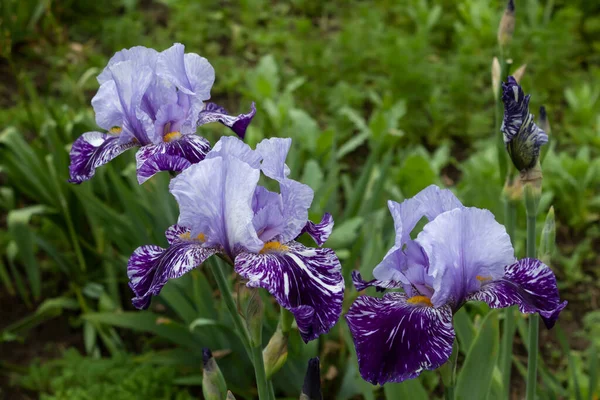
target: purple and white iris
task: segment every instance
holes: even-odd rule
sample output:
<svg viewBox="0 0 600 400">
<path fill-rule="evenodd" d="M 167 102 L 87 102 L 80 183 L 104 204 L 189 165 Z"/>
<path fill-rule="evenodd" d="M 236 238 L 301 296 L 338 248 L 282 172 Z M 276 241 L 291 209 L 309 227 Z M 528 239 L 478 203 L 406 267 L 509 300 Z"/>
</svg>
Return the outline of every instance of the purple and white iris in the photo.
<svg viewBox="0 0 600 400">
<path fill-rule="evenodd" d="M 247 286 L 265 288 L 274 296 L 280 305 L 293 313 L 303 340 L 309 341 L 328 331 L 336 322 L 341 314 L 344 286 L 340 264 L 333 250 L 324 248 L 309 248 L 294 240 L 305 231 L 321 246 L 332 231 L 333 220 L 328 213 L 318 225 L 308 221 L 308 211 L 313 199 L 313 192 L 308 186 L 287 177 L 290 171 L 285 162 L 292 139 L 266 138 L 253 150 L 236 137 L 222 137 L 203 160 L 189 167 L 171 181 L 170 190 L 179 204 L 180 212 L 178 223 L 167 230 L 166 236 L 170 245 L 167 249 L 152 245 L 142 246 L 135 250 L 128 263 L 130 286 L 135 294 L 133 304 L 138 308 L 148 308 L 152 295 L 157 295 L 169 279 L 177 278 L 199 265 L 212 255 L 218 254 L 232 262 L 237 273 L 248 280 Z M 280 193 L 273 192 L 257 184 L 261 173 L 279 183 Z"/>
<path fill-rule="evenodd" d="M 76 140 L 71 148 L 70 183 L 80 183 L 91 178 L 96 168 L 108 162 L 129 148 L 141 147 L 136 156 L 138 182 L 142 183 L 160 171 L 181 171 L 189 166 L 202 160 L 210 149 L 208 141 L 195 133 L 198 126 L 217 121 L 229 127 L 242 138 L 256 111 L 253 103 L 250 113 L 230 117 L 224 109 L 212 103 L 205 103 L 210 97 L 210 91 L 215 78 L 214 69 L 206 59 L 194 53 L 184 54 L 184 45 L 176 44 L 161 52 L 140 46 L 118 52 L 111 58 L 107 66 L 97 77 L 100 87 L 92 102 L 97 124 L 107 132 L 87 132 Z"/>
<path fill-rule="evenodd" d="M 403 288 L 405 293 L 391 292 L 380 298 L 361 296 L 354 302 L 346 316 L 356 347 L 360 372 L 364 379 L 374 384 L 398 382 L 417 377 L 422 371 L 436 369 L 449 360 L 455 335 L 452 323 L 452 315 L 467 301 L 485 301 L 492 309 L 517 305 L 523 313 L 539 313 L 548 329 L 552 327 L 567 302 L 560 302 L 555 276 L 551 270 L 539 260 L 530 258 L 516 260 L 510 239 L 506 231 L 487 210 L 463 206 L 450 191 L 431 186 L 401 203 L 389 201 L 388 205 L 394 219 L 396 235 L 395 244 L 373 272 L 374 280 L 365 283 L 357 272 L 352 275 L 358 291 L 372 285 L 381 290 L 388 288 Z M 414 240 L 409 235 L 423 216 L 429 221 Z"/>
<path fill-rule="evenodd" d="M 540 147 L 548 142 L 548 135 L 534 121 L 534 117 L 529 111 L 529 107 L 530 95 L 525 95 L 522 89 L 513 76 L 509 76 L 507 83 L 502 83 L 503 93 L 502 98 L 505 110 L 501 128 L 504 138 L 504 143 L 514 165 L 519 171 L 530 170 L 535 166 L 538 160 L 540 152 Z"/>
</svg>

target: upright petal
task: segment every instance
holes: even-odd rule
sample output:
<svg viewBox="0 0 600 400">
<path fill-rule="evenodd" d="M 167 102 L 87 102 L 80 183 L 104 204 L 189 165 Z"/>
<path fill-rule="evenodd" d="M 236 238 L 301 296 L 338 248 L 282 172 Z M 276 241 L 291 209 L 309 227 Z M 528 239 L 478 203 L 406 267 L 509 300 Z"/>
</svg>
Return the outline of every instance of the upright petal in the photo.
<svg viewBox="0 0 600 400">
<path fill-rule="evenodd" d="M 261 155 L 256 151 L 251 149 L 249 145 L 245 143 L 241 140 L 235 137 L 227 136 L 222 136 L 214 146 L 211 151 L 207 154 L 206 158 L 210 158 L 219 157 L 226 154 L 237 158 L 251 166 L 251 167 L 256 169 L 260 168 L 260 163 L 262 159 Z"/>
<path fill-rule="evenodd" d="M 271 138 L 262 140 L 256 147 L 256 151 L 261 155 L 263 160 L 262 163 L 261 168 L 264 174 L 268 177 L 276 180 L 280 182 L 287 178 L 290 172 L 289 167 L 284 163 L 290 148 L 292 140 L 289 138 Z"/>
<path fill-rule="evenodd" d="M 422 247 L 429 259 L 429 266 L 428 273 L 434 278 L 433 285 L 435 292 L 431 300 L 436 307 L 446 304 L 450 302 L 455 306 L 460 305 L 469 294 L 479 289 L 480 285 L 480 279 L 497 279 L 503 276 L 505 266 L 511 264 L 515 261 L 514 252 L 510 239 L 504 227 L 497 222 L 490 211 L 474 208 L 463 208 L 449 211 L 439 215 L 432 221 L 427 224 L 416 240 Z"/>
<path fill-rule="evenodd" d="M 135 295 L 132 300 L 135 307 L 139 309 L 146 309 L 150 305 L 151 297 L 157 295 L 168 280 L 177 278 L 203 263 L 210 256 L 215 253 L 215 249 L 204 247 L 199 240 L 179 240 L 173 242 L 167 250 L 158 246 L 148 245 L 137 248 L 129 259 L 127 270 L 128 276 L 130 280 L 129 284 Z"/>
<path fill-rule="evenodd" d="M 204 160 L 197 164 L 192 165 L 171 181 L 170 190 L 179 203 L 180 211 L 179 224 L 190 228 L 192 237 L 201 233 L 206 236 L 207 244 L 214 246 L 222 246 L 228 255 L 233 258 L 242 249 L 257 252 L 262 248 L 263 243 L 257 236 L 252 223 L 253 216 L 252 203 L 253 197 L 259 177 L 259 171 L 251 167 L 246 163 L 232 156 L 224 156 Z"/>
<path fill-rule="evenodd" d="M 285 221 L 283 213 L 283 207 L 281 195 L 270 191 L 261 186 L 257 186 L 253 199 L 252 208 L 254 212 L 253 225 L 259 237 L 263 242 L 267 242 L 275 238 L 285 228 Z"/>
<path fill-rule="evenodd" d="M 249 113 L 233 116 L 229 115 L 225 109 L 213 103 L 206 103 L 205 108 L 199 113 L 198 117 L 197 126 L 198 126 L 213 122 L 219 122 L 233 130 L 240 138 L 244 139 L 246 130 L 256 113 L 255 103 L 251 103 L 251 109 Z"/>
<path fill-rule="evenodd" d="M 355 344 L 361 376 L 370 383 L 382 385 L 387 382 L 399 382 L 417 377 L 423 370 L 434 370 L 449 360 L 455 335 L 452 323 L 452 310 L 447 306 L 436 308 L 414 302 L 401 293 L 388 293 L 382 298 L 363 296 L 358 297 L 351 307 L 346 316 Z"/>
<path fill-rule="evenodd" d="M 314 240 L 318 246 L 322 246 L 326 241 L 330 235 L 332 231 L 334 224 L 333 216 L 329 213 L 325 213 L 322 218 L 320 223 L 316 224 L 309 220 L 306 223 L 306 224 L 300 233 L 308 233 Z"/>
<path fill-rule="evenodd" d="M 153 72 L 149 66 L 138 67 L 131 61 L 123 61 L 109 67 L 112 75 L 118 97 L 118 100 L 123 111 L 123 130 L 132 135 L 143 145 L 150 142 L 148 134 L 152 132 L 152 122 L 148 116 L 141 111 L 141 104 L 142 98 L 154 78 Z M 92 99 L 94 110 L 98 112 L 97 107 Z"/>
<path fill-rule="evenodd" d="M 114 135 L 98 132 L 86 132 L 73 143 L 70 153 L 71 162 L 69 167 L 70 177 L 69 182 L 78 184 L 91 178 L 95 173 L 95 169 L 100 166 L 105 164 L 119 155 L 126 150 L 134 146 L 135 143 L 120 144 L 119 137 Z"/>
<path fill-rule="evenodd" d="M 280 235 L 279 240 L 285 242 L 295 239 L 302 231 L 308 220 L 308 211 L 314 197 L 314 191 L 307 185 L 287 178 L 280 182 L 280 186 L 283 208 L 283 215 L 285 223 Z"/>
<path fill-rule="evenodd" d="M 259 254 L 247 252 L 240 253 L 235 260 L 235 271 L 248 280 L 247 286 L 265 288 L 273 295 L 281 306 L 291 311 L 295 316 L 300 333 L 305 342 L 315 339 L 321 334 L 328 332 L 337 321 L 341 313 L 344 288 L 344 283 L 341 272 L 341 266 L 333 250 L 321 248 L 308 248 L 298 243 L 294 242 L 283 244 L 276 242 L 271 242 L 266 244 L 264 249 Z"/>
<path fill-rule="evenodd" d="M 539 313 L 548 329 L 553 327 L 560 313 L 567 305 L 567 301 L 561 302 L 555 277 L 550 268 L 537 259 L 526 258 L 506 267 L 504 275 L 501 279 L 482 283 L 480 290 L 469 296 L 468 300 L 484 301 L 493 308 L 501 308 L 517 305 L 522 313 Z"/>
<path fill-rule="evenodd" d="M 98 75 L 97 80 L 101 84 L 113 79 L 112 73 L 109 67 L 122 61 L 132 61 L 136 67 L 148 66 L 154 71 L 157 59 L 159 54 L 156 50 L 142 46 L 136 46 L 129 49 L 124 49 L 114 54 L 109 61 L 107 67 Z"/>
<path fill-rule="evenodd" d="M 214 69 L 206 59 L 196 54 L 190 53 L 184 55 L 184 45 L 177 43 L 168 49 L 160 53 L 157 63 L 157 74 L 163 78 L 171 82 L 176 86 L 184 93 L 193 96 L 202 101 L 206 100 L 210 98 L 210 91 L 214 82 L 215 76 Z"/>
</svg>

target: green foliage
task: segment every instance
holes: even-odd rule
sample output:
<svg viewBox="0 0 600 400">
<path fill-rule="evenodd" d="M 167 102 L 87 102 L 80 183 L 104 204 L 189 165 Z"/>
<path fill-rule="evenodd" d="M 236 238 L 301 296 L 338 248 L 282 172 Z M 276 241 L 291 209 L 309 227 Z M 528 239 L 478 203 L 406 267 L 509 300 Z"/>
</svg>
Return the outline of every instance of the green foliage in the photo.
<svg viewBox="0 0 600 400">
<path fill-rule="evenodd" d="M 176 386 L 175 381 L 179 374 L 177 370 L 167 366 L 156 366 L 151 364 L 135 362 L 131 357 L 124 355 L 108 359 L 98 359 L 82 356 L 73 348 L 64 353 L 62 358 L 46 362 L 42 364 L 38 361 L 30 366 L 28 373 L 18 380 L 18 384 L 23 387 L 40 393 L 40 399 L 47 400 L 55 400 L 70 399 L 74 400 L 97 399 L 115 400 L 144 399 L 163 399 L 186 400 L 194 398 L 185 390 Z"/>
</svg>

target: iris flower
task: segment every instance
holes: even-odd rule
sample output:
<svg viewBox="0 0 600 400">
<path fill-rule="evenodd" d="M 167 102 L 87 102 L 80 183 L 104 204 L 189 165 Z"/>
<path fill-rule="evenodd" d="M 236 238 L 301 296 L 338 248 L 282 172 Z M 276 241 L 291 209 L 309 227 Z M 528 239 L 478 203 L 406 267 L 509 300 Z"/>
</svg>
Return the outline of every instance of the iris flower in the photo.
<svg viewBox="0 0 600 400">
<path fill-rule="evenodd" d="M 107 66 L 97 78 L 101 86 L 92 100 L 97 125 L 107 132 L 87 132 L 76 140 L 71 148 L 70 183 L 80 183 L 91 178 L 97 167 L 105 164 L 129 148 L 141 147 L 136 156 L 138 182 L 142 183 L 159 171 L 180 171 L 203 159 L 210 148 L 208 141 L 195 133 L 198 126 L 211 122 L 218 121 L 229 127 L 242 138 L 255 112 L 254 103 L 249 114 L 229 116 L 224 109 L 212 103 L 205 103 L 210 97 L 210 91 L 215 78 L 214 69 L 206 59 L 194 53 L 184 54 L 184 45 L 176 44 L 162 52 L 140 46 L 118 52 L 111 58 Z"/>
<path fill-rule="evenodd" d="M 352 278 L 358 291 L 374 285 L 381 291 L 387 288 L 402 288 L 405 292 L 388 292 L 381 298 L 361 296 L 354 302 L 346 316 L 355 343 L 361 376 L 373 384 L 398 382 L 417 377 L 422 371 L 436 369 L 449 359 L 455 337 L 452 321 L 453 314 L 467 301 L 483 301 L 493 308 L 502 308 L 515 305 L 524 313 L 539 313 L 548 329 L 552 327 L 567 302 L 560 302 L 555 277 L 550 269 L 539 260 L 528 258 L 516 261 L 510 239 L 506 231 L 487 210 L 463 206 L 451 192 L 432 185 L 401 204 L 389 200 L 388 206 L 394 219 L 396 235 L 395 244 L 373 272 L 374 280 L 365 283 L 356 271 Z M 429 221 L 414 240 L 409 236 L 423 216 Z"/>
<path fill-rule="evenodd" d="M 317 225 L 308 220 L 308 210 L 313 199 L 313 192 L 308 186 L 287 177 L 290 172 L 285 161 L 292 139 L 264 139 L 254 150 L 235 137 L 223 137 L 206 156 L 204 160 L 189 167 L 171 181 L 170 190 L 179 204 L 180 214 L 177 224 L 166 230 L 166 237 L 170 245 L 167 249 L 152 245 L 142 246 L 135 250 L 128 263 L 129 284 L 135 294 L 133 304 L 139 309 L 148 308 L 152 295 L 157 295 L 168 280 L 179 277 L 198 266 L 210 256 L 217 254 L 231 262 L 236 272 L 248 281 L 247 286 L 267 289 L 283 307 L 292 312 L 304 341 L 309 341 L 326 332 L 335 324 L 341 313 L 344 285 L 339 261 L 331 249 L 306 247 L 294 240 L 305 231 L 321 246 L 332 232 L 333 220 L 327 213 Z M 261 173 L 279 184 L 280 193 L 273 192 L 257 184 Z"/>
<path fill-rule="evenodd" d="M 536 167 L 540 152 L 540 147 L 548 142 L 548 136 L 534 121 L 534 117 L 529 111 L 529 107 L 530 95 L 525 96 L 521 87 L 513 77 L 509 75 L 507 83 L 502 83 L 503 93 L 502 98 L 505 110 L 501 130 L 503 133 L 505 145 L 513 163 L 519 171 L 526 171 Z"/>
</svg>

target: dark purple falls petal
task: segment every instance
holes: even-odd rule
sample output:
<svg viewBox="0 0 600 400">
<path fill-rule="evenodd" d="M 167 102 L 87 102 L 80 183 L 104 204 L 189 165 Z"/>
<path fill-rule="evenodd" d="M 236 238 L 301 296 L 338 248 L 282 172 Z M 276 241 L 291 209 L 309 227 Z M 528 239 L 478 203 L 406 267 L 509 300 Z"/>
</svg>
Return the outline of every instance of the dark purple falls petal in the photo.
<svg viewBox="0 0 600 400">
<path fill-rule="evenodd" d="M 256 113 L 255 103 L 251 103 L 251 109 L 249 113 L 233 116 L 229 115 L 225 109 L 213 103 L 206 103 L 205 107 L 199 114 L 197 124 L 198 126 L 213 122 L 219 122 L 230 128 L 243 140 L 245 136 L 246 130 Z"/>
<path fill-rule="evenodd" d="M 399 382 L 417 377 L 423 370 L 433 370 L 445 363 L 450 357 L 455 334 L 452 324 L 452 310 L 447 306 L 436 308 L 419 304 L 410 304 L 406 302 L 407 298 L 403 293 L 387 293 L 383 298 L 360 296 L 352 305 L 346 316 L 355 344 L 361 376 L 370 383 L 382 385 L 387 382 Z"/>
<path fill-rule="evenodd" d="M 470 295 L 467 300 L 484 301 L 492 308 L 501 308 L 517 305 L 522 313 L 539 313 L 547 328 L 551 329 L 554 325 L 560 312 L 566 307 L 567 301 L 561 302 L 555 277 L 551 269 L 539 260 L 531 258 L 525 258 L 505 268 L 505 276 L 501 279 L 482 284 L 480 290 Z"/>
<path fill-rule="evenodd" d="M 322 218 L 320 223 L 316 224 L 309 220 L 304 227 L 301 232 L 309 234 L 314 240 L 318 246 L 322 246 L 326 241 L 330 235 L 332 231 L 334 224 L 333 216 L 329 213 L 325 213 Z"/>
<path fill-rule="evenodd" d="M 207 140 L 200 136 L 189 134 L 191 135 L 184 135 L 179 138 L 169 142 L 164 142 L 157 145 L 153 144 L 142 147 L 136 154 L 136 161 L 138 173 L 138 181 L 141 185 L 159 171 L 168 171 L 181 172 L 192 164 L 202 161 L 210 150 L 210 145 Z"/>
<path fill-rule="evenodd" d="M 78 184 L 91 178 L 95 173 L 96 168 L 107 163 L 128 149 L 135 146 L 134 142 L 123 144 L 119 143 L 119 136 L 98 132 L 86 132 L 73 143 L 70 153 L 71 163 L 69 167 L 70 177 L 69 182 Z"/>
<path fill-rule="evenodd" d="M 290 242 L 283 245 L 277 245 L 270 248 L 263 254 L 249 253 L 245 252 L 238 255 L 235 260 L 235 271 L 248 280 L 247 286 L 267 289 L 276 299 L 280 305 L 293 313 L 303 340 L 307 342 L 330 330 L 337 321 L 342 311 L 344 284 L 339 261 L 333 250 L 321 248 L 308 248 L 296 242 Z"/>
<path fill-rule="evenodd" d="M 137 309 L 146 309 L 150 304 L 152 296 L 158 295 L 162 288 L 168 280 L 178 278 L 201 264 L 209 257 L 215 253 L 215 249 L 203 247 L 201 242 L 197 240 L 180 239 L 173 242 L 167 250 L 155 245 L 147 245 L 137 248 L 129 259 L 127 270 L 128 276 L 130 280 L 129 284 L 135 295 L 131 302 Z"/>
<path fill-rule="evenodd" d="M 361 291 L 366 289 L 369 287 L 375 287 L 378 292 L 382 292 L 387 289 L 402 288 L 403 284 L 400 282 L 389 280 L 391 281 L 382 281 L 375 279 L 369 281 L 365 281 L 362 277 L 359 271 L 352 271 L 351 275 L 353 283 L 357 291 Z"/>
</svg>

